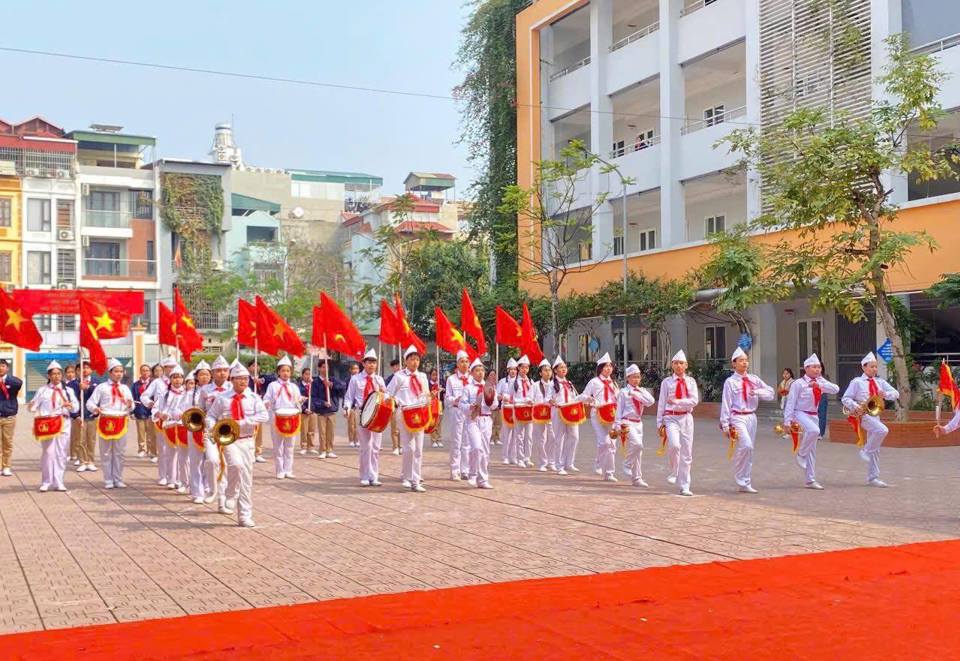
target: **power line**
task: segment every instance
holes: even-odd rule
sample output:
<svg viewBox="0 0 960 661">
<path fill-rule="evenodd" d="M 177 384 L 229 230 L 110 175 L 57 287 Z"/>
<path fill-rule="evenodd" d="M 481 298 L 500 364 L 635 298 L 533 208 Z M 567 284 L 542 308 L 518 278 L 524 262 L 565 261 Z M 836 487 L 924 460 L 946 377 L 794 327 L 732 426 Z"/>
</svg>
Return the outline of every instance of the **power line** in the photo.
<svg viewBox="0 0 960 661">
<path fill-rule="evenodd" d="M 0 46 L 0 51 L 21 54 L 136 67 L 167 71 L 183 72 L 259 81 L 341 90 L 458 102 L 463 100 L 454 95 L 335 83 L 277 76 L 195 67 L 95 56 L 82 55 L 53 51 Z M 569 112 L 585 112 L 620 117 L 687 121 L 691 118 L 661 115 L 652 113 L 630 113 L 611 111 L 602 111 L 584 107 L 570 108 L 537 104 L 522 104 L 516 103 L 516 107 Z M 732 120 L 725 120 L 726 124 L 749 126 L 760 126 L 756 123 Z"/>
</svg>

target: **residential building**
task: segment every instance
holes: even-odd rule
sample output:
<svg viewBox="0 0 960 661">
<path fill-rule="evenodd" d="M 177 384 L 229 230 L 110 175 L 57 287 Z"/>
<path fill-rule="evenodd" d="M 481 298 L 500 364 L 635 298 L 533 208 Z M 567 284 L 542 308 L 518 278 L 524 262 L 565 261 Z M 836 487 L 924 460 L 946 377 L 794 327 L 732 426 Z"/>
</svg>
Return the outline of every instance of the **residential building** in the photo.
<svg viewBox="0 0 960 661">
<path fill-rule="evenodd" d="M 232 269 L 236 272 L 251 272 L 261 281 L 273 278 L 282 278 L 286 248 L 281 239 L 281 223 L 277 217 L 280 212 L 280 204 L 236 193 L 232 193 L 232 216 L 231 229 L 225 236 L 228 259 Z"/>
<path fill-rule="evenodd" d="M 772 124 L 793 108 L 818 106 L 862 116 L 883 92 L 877 80 L 886 63 L 886 37 L 904 30 L 918 49 L 933 53 L 951 77 L 944 83 L 939 100 L 951 113 L 932 134 L 910 137 L 937 146 L 957 140 L 960 116 L 960 7 L 952 0 L 853 0 L 839 5 L 808 0 L 537 0 L 517 16 L 518 172 L 520 186 L 531 186 L 536 161 L 554 158 L 571 139 L 578 139 L 618 168 L 624 179 L 596 168 L 584 173 L 575 208 L 586 208 L 602 194 L 607 198 L 585 223 L 581 264 L 593 267 L 588 273 L 571 273 L 564 283 L 565 291 L 590 291 L 605 282 L 621 278 L 624 268 L 656 278 L 682 275 L 707 258 L 709 235 L 758 216 L 763 205 L 758 177 L 738 167 L 738 156 L 715 144 L 734 129 Z M 831 310 L 812 311 L 806 298 L 757 306 L 750 311 L 754 366 L 772 383 L 784 366 L 797 367 L 808 353 L 818 352 L 832 376 L 844 380 L 859 371 L 859 357 L 885 340 L 874 319 L 853 325 Z M 955 181 L 915 182 L 892 172 L 888 177 L 905 226 L 927 229 L 943 247 L 933 255 L 918 254 L 907 269 L 889 273 L 894 291 L 933 329 L 923 341 L 915 341 L 914 353 L 927 363 L 926 351 L 960 351 L 960 325 L 921 293 L 945 272 L 960 271 L 960 256 L 949 250 L 960 209 L 960 186 Z M 684 347 L 693 360 L 726 360 L 740 338 L 740 329 L 710 314 L 671 319 L 668 335 L 651 334 L 640 319 L 586 319 L 564 338 L 568 359 L 588 361 L 607 349 L 636 361 L 665 362 L 667 346 Z M 831 55 L 836 40 L 853 36 L 855 58 L 840 64 Z M 527 290 L 544 293 L 543 283 L 523 282 Z M 520 250 L 532 250 L 532 238 L 521 239 Z"/>
</svg>

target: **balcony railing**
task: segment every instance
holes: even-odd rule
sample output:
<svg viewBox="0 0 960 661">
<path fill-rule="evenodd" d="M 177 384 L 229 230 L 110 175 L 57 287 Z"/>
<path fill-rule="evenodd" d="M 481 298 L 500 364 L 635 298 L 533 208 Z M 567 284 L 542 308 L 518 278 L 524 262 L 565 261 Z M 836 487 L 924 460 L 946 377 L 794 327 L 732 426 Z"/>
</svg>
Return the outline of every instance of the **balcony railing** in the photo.
<svg viewBox="0 0 960 661">
<path fill-rule="evenodd" d="M 624 47 L 634 42 L 659 30 L 659 22 L 655 22 L 617 41 L 609 47 L 609 51 L 612 52 Z"/>
<path fill-rule="evenodd" d="M 682 135 L 689 134 L 717 124 L 722 124 L 746 115 L 746 105 L 719 113 L 708 119 L 692 120 L 688 119 L 680 131 Z"/>
<path fill-rule="evenodd" d="M 549 79 L 552 82 L 577 70 L 591 63 L 591 59 L 590 55 L 584 58 L 552 74 Z"/>
<path fill-rule="evenodd" d="M 152 210 L 148 209 L 142 209 L 135 212 L 129 209 L 114 210 L 84 209 L 84 225 L 92 227 L 117 228 L 128 228 L 131 220 L 137 218 L 145 220 L 152 220 Z"/>
<path fill-rule="evenodd" d="M 940 52 L 960 45 L 960 33 L 958 33 L 915 48 L 912 52 L 918 54 L 931 54 Z"/>
<path fill-rule="evenodd" d="M 681 11 L 681 16 L 688 15 L 703 8 L 708 5 L 712 4 L 718 0 L 699 0 L 685 7 Z"/>
<path fill-rule="evenodd" d="M 84 257 L 83 262 L 83 278 L 107 278 L 149 280 L 156 279 L 157 264 L 156 260 L 140 260 L 105 258 L 98 258 Z"/>
<path fill-rule="evenodd" d="M 636 140 L 633 144 L 629 144 L 622 148 L 615 149 L 610 152 L 610 156 L 613 158 L 618 158 L 630 153 L 643 150 L 653 146 L 659 144 L 661 140 L 659 135 L 654 135 L 653 137 Z"/>
</svg>

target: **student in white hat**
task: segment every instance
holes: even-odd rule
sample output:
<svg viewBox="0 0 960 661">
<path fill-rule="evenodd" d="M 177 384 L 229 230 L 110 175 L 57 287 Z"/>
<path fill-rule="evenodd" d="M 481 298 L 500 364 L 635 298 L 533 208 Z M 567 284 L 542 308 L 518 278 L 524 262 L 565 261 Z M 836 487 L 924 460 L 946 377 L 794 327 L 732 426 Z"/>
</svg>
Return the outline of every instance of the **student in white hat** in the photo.
<svg viewBox="0 0 960 661">
<path fill-rule="evenodd" d="M 518 420 L 515 413 L 515 421 L 513 431 L 513 438 L 516 449 L 516 465 L 523 467 L 532 468 L 534 465 L 531 457 L 533 444 L 533 420 L 525 422 Z M 517 361 L 517 375 L 512 384 L 511 399 L 515 406 L 532 406 L 532 396 L 533 384 L 529 377 L 530 365 L 530 358 L 526 355 L 522 355 Z"/>
<path fill-rule="evenodd" d="M 501 404 L 501 410 L 503 405 L 513 406 L 513 385 L 518 373 L 518 363 L 512 356 L 506 363 L 506 374 L 498 382 L 496 388 L 498 399 Z M 516 421 L 512 425 L 505 424 L 501 431 L 502 446 L 501 451 L 503 465 L 518 464 Z"/>
<path fill-rule="evenodd" d="M 734 373 L 724 381 L 720 415 L 720 425 L 724 433 L 736 435 L 736 449 L 733 457 L 734 477 L 740 492 L 749 493 L 758 493 L 752 485 L 752 466 L 757 427 L 756 411 L 760 401 L 774 401 L 776 394 L 774 389 L 757 376 L 748 374 L 749 360 L 745 351 L 739 345 L 730 358 Z"/>
<path fill-rule="evenodd" d="M 642 373 L 638 365 L 632 364 L 624 371 L 627 383 L 617 394 L 617 405 L 615 419 L 612 428 L 626 435 L 627 451 L 625 465 L 634 487 L 646 487 L 649 485 L 643 480 L 642 473 L 643 436 L 642 414 L 644 408 L 655 405 L 655 399 L 648 389 L 640 387 Z"/>
<path fill-rule="evenodd" d="M 167 357 L 160 361 L 162 372 L 159 378 L 154 378 L 141 394 L 141 404 L 150 411 L 152 420 L 158 428 L 161 424 L 159 414 L 163 407 L 163 401 L 169 388 L 169 375 L 176 363 L 172 358 Z M 153 461 L 158 464 L 159 484 L 163 486 L 167 485 L 168 480 L 161 466 L 163 466 L 165 453 L 170 450 L 170 446 L 162 432 L 157 436 L 156 447 L 157 455 Z"/>
<path fill-rule="evenodd" d="M 464 389 L 469 382 L 469 368 L 470 360 L 466 351 L 460 350 L 456 356 L 456 369 L 447 378 L 444 391 L 444 403 L 450 415 L 446 416 L 449 459 L 450 479 L 456 481 L 467 479 L 469 471 L 469 448 L 463 439 L 465 419 L 457 404 Z"/>
<path fill-rule="evenodd" d="M 73 392 L 62 383 L 63 369 L 57 361 L 52 361 L 47 368 L 48 383 L 36 391 L 28 406 L 28 410 L 36 415 L 34 423 L 34 432 L 41 445 L 41 492 L 46 492 L 50 489 L 65 492 L 64 475 L 70 443 L 71 426 L 70 421 L 70 414 L 80 412 L 79 403 Z"/>
<path fill-rule="evenodd" d="M 291 381 L 292 371 L 292 362 L 287 355 L 277 362 L 276 369 L 277 379 L 268 385 L 262 401 L 270 414 L 270 426 L 276 475 L 277 479 L 293 478 L 294 444 L 299 441 L 299 428 L 301 405 L 303 398 L 297 385 Z M 278 416 L 295 417 L 297 424 L 296 434 L 291 435 L 279 430 L 277 422 Z"/>
<path fill-rule="evenodd" d="M 538 472 L 557 471 L 556 465 L 559 461 L 557 444 L 553 429 L 552 420 L 538 422 L 534 424 L 532 438 L 533 444 L 532 457 L 536 460 Z M 545 358 L 538 364 L 539 380 L 532 388 L 532 399 L 534 406 L 545 404 L 549 406 L 553 396 L 553 373 L 550 361 Z"/>
<path fill-rule="evenodd" d="M 852 380 L 842 397 L 843 406 L 849 410 L 863 410 L 870 399 L 874 397 L 880 397 L 884 400 L 891 401 L 899 399 L 899 392 L 886 381 L 877 376 L 879 367 L 877 358 L 871 351 L 861 361 L 862 375 Z M 880 479 L 880 466 L 879 459 L 881 446 L 889 431 L 879 416 L 863 414 L 858 417 L 860 426 L 866 437 L 865 442 L 859 450 L 859 455 L 867 464 L 867 485 L 883 488 L 889 486 Z"/>
<path fill-rule="evenodd" d="M 219 355 L 209 367 L 210 379 L 206 384 L 198 384 L 198 392 L 197 396 L 198 406 L 207 412 L 214 401 L 219 397 L 233 388 L 229 379 L 230 365 L 223 356 Z M 220 452 L 217 445 L 208 434 L 204 434 L 204 457 L 201 467 L 204 490 L 204 503 L 212 503 L 217 497 L 218 491 L 221 486 L 217 479 L 220 473 Z M 202 373 L 198 365 L 198 372 Z"/>
<path fill-rule="evenodd" d="M 232 514 L 235 506 L 240 527 L 254 527 L 252 494 L 253 486 L 254 442 L 253 435 L 257 426 L 268 421 L 269 415 L 260 397 L 248 388 L 250 374 L 246 367 L 238 364 L 230 369 L 231 390 L 216 397 L 207 409 L 206 424 L 210 432 L 219 421 L 226 419 L 236 420 L 239 426 L 239 436 L 235 442 L 223 448 L 223 453 L 226 464 L 226 485 L 219 485 L 219 513 Z"/>
<path fill-rule="evenodd" d="M 363 370 L 352 376 L 345 396 L 345 405 L 352 411 L 361 411 L 368 396 L 375 392 L 383 392 L 387 389 L 383 379 L 377 372 L 378 360 L 375 349 L 369 349 L 363 357 Z M 358 425 L 359 459 L 359 474 L 361 486 L 382 486 L 379 477 L 379 460 L 382 443 L 382 432 L 373 432 Z"/>
<path fill-rule="evenodd" d="M 822 365 L 817 355 L 813 354 L 804 361 L 804 376 L 794 381 L 790 389 L 784 409 L 784 424 L 788 430 L 794 421 L 799 424 L 801 437 L 796 454 L 796 460 L 804 474 L 806 488 L 822 490 L 823 488 L 816 479 L 816 446 L 820 435 L 818 409 L 821 397 L 825 394 L 835 394 L 839 392 L 839 387 L 822 377 Z"/>
<path fill-rule="evenodd" d="M 429 406 L 430 396 L 428 377 L 418 370 L 421 358 L 417 349 L 412 345 L 404 351 L 405 368 L 397 372 L 387 386 L 387 393 L 396 400 L 402 416 L 403 408 Z M 399 426 L 402 448 L 402 475 L 404 486 L 409 488 L 414 492 L 426 491 L 422 484 L 422 458 L 424 429 L 428 420 L 423 420 L 424 426 L 419 428 L 410 428 L 405 420 Z"/>
<path fill-rule="evenodd" d="M 491 489 L 489 470 L 490 438 L 492 431 L 491 413 L 499 405 L 495 395 L 492 402 L 488 403 L 485 396 L 484 366 L 478 357 L 470 366 L 471 380 L 463 390 L 458 405 L 466 420 L 465 430 L 466 440 L 470 448 L 470 461 L 469 478 L 471 483 L 482 489 Z"/>
<path fill-rule="evenodd" d="M 561 357 L 557 356 L 552 365 L 554 374 L 551 404 L 553 408 L 553 416 L 552 420 L 553 430 L 559 449 L 559 457 L 557 467 L 557 474 L 562 475 L 581 472 L 574 463 L 579 439 L 579 426 L 575 424 L 567 424 L 560 415 L 560 406 L 583 401 L 582 396 L 578 394 L 576 388 L 567 378 L 568 367 Z"/>
<path fill-rule="evenodd" d="M 692 496 L 691 487 L 691 474 L 693 454 L 694 429 L 693 410 L 699 402 L 699 394 L 696 381 L 686 374 L 687 360 L 684 352 L 680 349 L 671 360 L 672 373 L 661 382 L 658 401 L 657 418 L 658 428 L 665 427 L 668 444 L 667 451 L 670 469 L 668 480 L 669 484 L 678 484 L 682 496 Z"/>
<path fill-rule="evenodd" d="M 123 480 L 123 474 L 129 417 L 134 407 L 133 395 L 128 386 L 121 383 L 125 370 L 118 360 L 111 358 L 108 362 L 108 380 L 98 385 L 85 405 L 88 411 L 98 416 L 98 427 L 99 449 L 102 463 L 105 489 L 122 488 L 126 486 Z"/>
<path fill-rule="evenodd" d="M 189 441 L 187 431 L 182 422 L 182 415 L 190 405 L 191 397 L 186 388 L 184 372 L 180 366 L 176 366 L 169 374 L 170 384 L 160 414 L 162 421 L 165 437 L 168 442 L 168 449 L 164 456 L 162 470 L 167 479 L 167 487 L 183 494 L 187 492 L 188 478 L 187 462 Z"/>
<path fill-rule="evenodd" d="M 614 366 L 608 352 L 597 360 L 595 377 L 590 380 L 584 389 L 583 394 L 592 409 L 591 422 L 594 432 L 596 445 L 595 472 L 606 481 L 616 482 L 616 441 L 610 437 L 609 432 L 611 427 L 610 423 L 604 423 L 600 418 L 600 408 L 605 406 L 616 405 L 617 399 L 618 386 L 612 378 Z"/>
</svg>

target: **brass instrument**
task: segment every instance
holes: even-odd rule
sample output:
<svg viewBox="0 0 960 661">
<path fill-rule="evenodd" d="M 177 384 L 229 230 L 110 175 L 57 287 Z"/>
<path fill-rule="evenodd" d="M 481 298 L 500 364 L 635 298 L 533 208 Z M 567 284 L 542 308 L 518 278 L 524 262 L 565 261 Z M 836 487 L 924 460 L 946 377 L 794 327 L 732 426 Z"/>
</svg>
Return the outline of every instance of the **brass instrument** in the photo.
<svg viewBox="0 0 960 661">
<path fill-rule="evenodd" d="M 884 400 L 880 394 L 875 394 L 865 402 L 854 409 L 843 408 L 843 415 L 850 417 L 861 417 L 866 414 L 875 417 L 879 416 L 885 407 Z"/>
<path fill-rule="evenodd" d="M 239 424 L 236 420 L 230 419 L 225 419 L 218 422 L 214 427 L 212 433 L 212 440 L 222 447 L 228 446 L 233 443 L 239 438 L 240 432 Z"/>
<path fill-rule="evenodd" d="M 196 432 L 203 431 L 205 424 L 205 413 L 200 407 L 191 407 L 184 411 L 181 417 L 181 423 L 191 432 Z"/>
<path fill-rule="evenodd" d="M 774 425 L 773 431 L 775 435 L 782 436 L 785 434 L 786 430 L 782 423 L 778 423 Z"/>
</svg>

